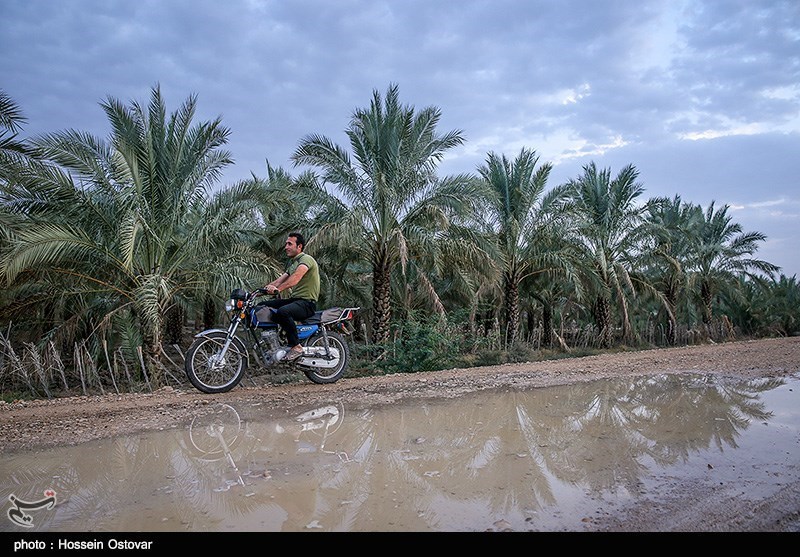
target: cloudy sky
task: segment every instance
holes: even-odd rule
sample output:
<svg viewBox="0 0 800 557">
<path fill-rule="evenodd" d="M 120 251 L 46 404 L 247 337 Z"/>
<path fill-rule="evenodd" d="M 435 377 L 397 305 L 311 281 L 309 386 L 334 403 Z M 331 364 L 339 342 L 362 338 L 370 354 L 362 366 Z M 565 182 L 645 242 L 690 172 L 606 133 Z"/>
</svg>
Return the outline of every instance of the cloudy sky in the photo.
<svg viewBox="0 0 800 557">
<path fill-rule="evenodd" d="M 768 234 L 756 256 L 780 266 L 786 276 L 800 275 L 800 43 L 800 2 L 794 0 L 229 0 L 0 0 L 0 87 L 19 104 L 28 120 L 22 136 L 72 129 L 107 138 L 110 128 L 99 103 L 108 98 L 147 105 L 152 87 L 159 85 L 171 113 L 193 94 L 198 98 L 198 122 L 219 117 L 232 132 L 228 146 L 235 160 L 222 184 L 266 173 L 266 163 L 297 173 L 289 157 L 307 134 L 321 134 L 347 146 L 345 131 L 354 108 L 368 108 L 374 90 L 384 94 L 390 84 L 398 84 L 401 102 L 419 109 L 434 105 L 442 111 L 438 132 L 461 130 L 467 143 L 449 153 L 439 168 L 440 175 L 474 171 L 492 151 L 513 159 L 523 147 L 535 150 L 543 161 L 554 163 L 551 186 L 579 176 L 590 161 L 614 174 L 630 163 L 637 167 L 646 197 L 675 196 L 701 205 L 730 206 L 733 219 L 746 230 Z"/>
</svg>

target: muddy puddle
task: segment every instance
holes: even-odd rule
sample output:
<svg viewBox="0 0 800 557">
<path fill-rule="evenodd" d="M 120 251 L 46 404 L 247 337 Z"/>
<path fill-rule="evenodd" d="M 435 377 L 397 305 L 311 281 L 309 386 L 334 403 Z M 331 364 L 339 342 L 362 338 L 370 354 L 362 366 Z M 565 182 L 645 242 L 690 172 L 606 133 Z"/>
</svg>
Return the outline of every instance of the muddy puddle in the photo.
<svg viewBox="0 0 800 557">
<path fill-rule="evenodd" d="M 165 532 L 336 531 L 353 532 L 590 531 L 597 520 L 621 512 L 645 498 L 655 501 L 683 479 L 718 484 L 737 482 L 748 486 L 747 498 L 767 497 L 783 481 L 797 481 L 800 470 L 800 379 L 743 380 L 701 375 L 661 375 L 623 378 L 513 392 L 490 391 L 447 400 L 412 400 L 378 408 L 347 406 L 334 402 L 285 416 L 272 416 L 265 405 L 210 404 L 181 427 L 55 449 L 3 455 L 0 461 L 3 509 L 0 532 Z"/>
</svg>

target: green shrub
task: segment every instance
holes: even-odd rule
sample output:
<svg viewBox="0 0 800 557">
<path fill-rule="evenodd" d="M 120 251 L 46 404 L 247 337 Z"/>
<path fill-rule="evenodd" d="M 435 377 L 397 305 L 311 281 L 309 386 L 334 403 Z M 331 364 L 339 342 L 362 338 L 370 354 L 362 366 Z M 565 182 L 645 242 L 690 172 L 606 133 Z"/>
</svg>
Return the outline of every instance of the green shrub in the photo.
<svg viewBox="0 0 800 557">
<path fill-rule="evenodd" d="M 460 344 L 456 331 L 445 322 L 435 317 L 425 317 L 419 318 L 412 314 L 407 320 L 393 325 L 391 336 L 392 340 L 380 348 L 382 353 L 375 362 L 375 366 L 381 373 L 409 373 L 453 368 Z"/>
</svg>

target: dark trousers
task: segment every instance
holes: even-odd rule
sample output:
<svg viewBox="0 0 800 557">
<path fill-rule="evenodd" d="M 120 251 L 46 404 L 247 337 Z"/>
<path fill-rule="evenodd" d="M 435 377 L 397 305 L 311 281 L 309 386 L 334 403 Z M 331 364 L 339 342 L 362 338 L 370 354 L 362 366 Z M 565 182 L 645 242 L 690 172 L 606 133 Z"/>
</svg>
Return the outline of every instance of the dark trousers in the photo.
<svg viewBox="0 0 800 557">
<path fill-rule="evenodd" d="M 289 346 L 294 346 L 299 344 L 296 322 L 310 317 L 316 312 L 316 303 L 312 300 L 296 298 L 288 299 L 275 299 L 260 303 L 259 306 L 268 306 L 276 309 L 273 315 L 273 321 L 279 324 L 285 332 Z"/>
</svg>

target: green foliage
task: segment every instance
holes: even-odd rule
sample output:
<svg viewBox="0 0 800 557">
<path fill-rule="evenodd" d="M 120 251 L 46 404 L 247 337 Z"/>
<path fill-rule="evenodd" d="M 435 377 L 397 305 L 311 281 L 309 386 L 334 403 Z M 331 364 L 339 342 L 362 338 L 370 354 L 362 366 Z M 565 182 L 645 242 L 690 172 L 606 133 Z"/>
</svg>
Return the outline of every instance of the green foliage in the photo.
<svg viewBox="0 0 800 557">
<path fill-rule="evenodd" d="M 551 166 L 525 147 L 514 160 L 492 152 L 478 171 L 439 178 L 435 169 L 445 153 L 465 143 L 461 131 L 436 132 L 442 114 L 434 105 L 420 110 L 400 103 L 398 87 L 392 84 L 384 97 L 374 91 L 369 108 L 354 110 L 347 133 L 349 151 L 316 134 L 302 138 L 292 162 L 315 168 L 296 177 L 267 164 L 267 175 L 219 188 L 214 184 L 232 158 L 223 148 L 230 133 L 218 119 L 194 125 L 195 95 L 169 115 L 158 87 L 153 89 L 149 105 L 124 105 L 111 97 L 101 105 L 112 129 L 106 141 L 78 130 L 50 133 L 28 141 L 17 138 L 25 120 L 19 107 L 0 90 L 0 327 L 20 350 L 15 373 L 9 373 L 11 357 L 0 361 L 0 390 L 37 392 L 75 383 L 74 359 L 80 354 L 94 384 L 108 385 L 109 376 L 133 390 L 162 373 L 158 344 L 179 338 L 191 321 L 196 329 L 213 317 L 213 301 L 224 299 L 232 288 L 265 284 L 283 267 L 281 245 L 288 231 L 301 228 L 309 239 L 308 251 L 320 260 L 323 288 L 320 304 L 362 306 L 357 340 L 374 343 L 354 345 L 354 364 L 348 375 L 423 371 L 576 356 L 602 344 L 605 348 L 696 342 L 703 320 L 708 335 L 719 322 L 743 335 L 792 335 L 800 333 L 800 288 L 795 277 L 772 277 L 778 268 L 754 257 L 765 235 L 744 232 L 725 207 L 704 209 L 676 198 L 641 201 L 644 189 L 632 164 L 615 176 L 591 163 L 579 177 L 549 189 L 546 184 Z M 27 372 L 28 361 L 46 371 L 46 362 L 35 358 L 44 348 L 63 361 L 64 380 Z"/>
<path fill-rule="evenodd" d="M 795 276 L 789 277 L 782 275 L 778 278 L 766 278 L 760 277 L 752 278 L 742 277 L 737 281 L 735 289 L 726 289 L 721 292 L 715 305 L 716 311 L 729 317 L 733 322 L 745 335 L 758 336 L 793 336 L 800 333 L 800 287 Z"/>
<path fill-rule="evenodd" d="M 499 254 L 501 282 L 506 326 L 506 338 L 512 343 L 516 340 L 519 330 L 519 316 L 520 306 L 519 291 L 521 284 L 527 277 L 541 273 L 571 275 L 572 271 L 569 255 L 575 249 L 564 241 L 565 196 L 568 191 L 565 186 L 556 186 L 546 193 L 547 180 L 552 169 L 552 163 L 539 164 L 539 157 L 534 151 L 523 148 L 512 163 L 505 155 L 489 154 L 484 165 L 477 167 L 487 189 L 482 196 L 482 204 L 485 208 L 481 223 L 493 233 Z"/>
<path fill-rule="evenodd" d="M 781 275 L 779 279 L 773 280 L 769 286 L 768 293 L 764 302 L 770 327 L 779 334 L 786 336 L 794 336 L 800 334 L 800 285 L 795 276 L 789 277 Z"/>
<path fill-rule="evenodd" d="M 82 342 L 123 322 L 113 338 L 128 348 L 127 357 L 141 369 L 139 350 L 144 350 L 144 363 L 158 371 L 166 314 L 173 308 L 199 307 L 209 293 L 218 295 L 245 280 L 261 283 L 275 268 L 272 259 L 252 247 L 260 227 L 253 215 L 257 208 L 269 204 L 269 193 L 264 183 L 254 178 L 217 193 L 210 190 L 223 168 L 232 163 L 229 153 L 221 149 L 230 133 L 218 120 L 193 125 L 197 99 L 193 95 L 176 111 L 168 116 L 159 87 L 154 87 L 148 107 L 135 102 L 128 107 L 112 97 L 102 104 L 113 131 L 107 141 L 75 130 L 46 134 L 33 141 L 32 160 L 0 159 L 10 179 L 2 185 L 0 202 L 15 230 L 0 247 L 0 278 L 12 294 L 0 313 L 4 319 L 32 323 L 52 321 L 60 341 L 67 346 Z"/>
<path fill-rule="evenodd" d="M 459 351 L 459 336 L 456 330 L 444 321 L 434 316 L 427 316 L 412 312 L 407 320 L 392 325 L 390 341 L 377 347 L 383 354 L 375 363 L 375 367 L 382 373 L 409 373 L 445 369 L 454 367 L 454 360 Z"/>
</svg>

